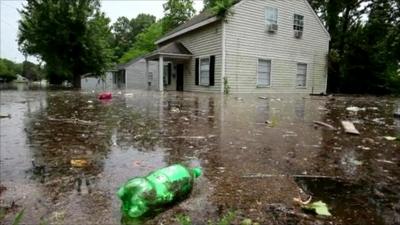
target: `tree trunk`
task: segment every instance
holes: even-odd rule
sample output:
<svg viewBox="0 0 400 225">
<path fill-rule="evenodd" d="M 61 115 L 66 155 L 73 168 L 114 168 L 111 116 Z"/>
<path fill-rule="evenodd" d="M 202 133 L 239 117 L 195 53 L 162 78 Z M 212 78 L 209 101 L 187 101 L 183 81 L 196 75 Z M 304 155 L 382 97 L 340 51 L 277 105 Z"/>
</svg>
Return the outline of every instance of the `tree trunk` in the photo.
<svg viewBox="0 0 400 225">
<path fill-rule="evenodd" d="M 77 89 L 81 89 L 81 75 L 78 75 L 81 73 L 74 73 L 73 78 L 73 88 Z"/>
</svg>

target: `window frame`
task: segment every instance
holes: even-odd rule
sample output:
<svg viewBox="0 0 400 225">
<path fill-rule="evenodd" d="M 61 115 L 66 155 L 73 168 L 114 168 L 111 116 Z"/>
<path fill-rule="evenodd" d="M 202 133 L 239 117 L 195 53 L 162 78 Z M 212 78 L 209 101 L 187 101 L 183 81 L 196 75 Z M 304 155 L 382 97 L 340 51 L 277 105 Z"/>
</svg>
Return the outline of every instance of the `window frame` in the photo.
<svg viewBox="0 0 400 225">
<path fill-rule="evenodd" d="M 295 13 L 293 16 L 293 31 L 299 31 L 304 32 L 304 17 L 305 19 L 304 15 L 302 15 Z M 296 16 L 302 17 L 302 20 L 298 19 L 296 19 Z M 302 28 L 300 29 L 296 29 L 296 27 L 298 28 Z M 296 21 L 298 21 L 297 25 L 296 22 Z"/>
<path fill-rule="evenodd" d="M 257 58 L 257 65 L 256 70 L 257 70 L 256 87 L 259 88 L 270 88 L 272 85 L 272 59 L 264 58 Z M 263 84 L 259 83 L 259 69 L 260 61 L 265 61 L 269 62 L 270 67 L 269 76 L 269 84 Z"/>
<path fill-rule="evenodd" d="M 199 69 L 198 73 L 199 75 L 199 86 L 210 87 L 210 72 L 211 56 L 209 55 L 207 56 L 203 56 L 199 57 L 199 66 L 198 70 Z M 207 84 L 202 83 L 202 75 L 201 71 L 202 71 L 201 67 L 201 63 L 203 59 L 208 59 L 208 79 Z"/>
<path fill-rule="evenodd" d="M 273 7 L 267 6 L 265 9 L 265 25 L 267 26 L 271 24 L 275 24 L 278 25 L 279 15 L 279 9 L 275 7 Z M 276 23 L 272 23 L 268 18 L 268 15 L 269 9 L 277 11 L 276 12 L 276 17 L 275 19 L 277 20 L 273 21 Z"/>
<path fill-rule="evenodd" d="M 297 89 L 307 89 L 308 85 L 307 78 L 308 80 L 308 65 L 307 63 L 299 62 L 296 65 L 296 74 L 295 85 Z M 298 83 L 298 79 L 299 75 L 303 75 L 304 74 L 299 74 L 299 66 L 301 65 L 305 65 L 306 69 L 305 67 L 305 72 L 304 76 L 305 76 L 304 84 L 305 82 L 304 86 L 299 86 Z"/>
</svg>

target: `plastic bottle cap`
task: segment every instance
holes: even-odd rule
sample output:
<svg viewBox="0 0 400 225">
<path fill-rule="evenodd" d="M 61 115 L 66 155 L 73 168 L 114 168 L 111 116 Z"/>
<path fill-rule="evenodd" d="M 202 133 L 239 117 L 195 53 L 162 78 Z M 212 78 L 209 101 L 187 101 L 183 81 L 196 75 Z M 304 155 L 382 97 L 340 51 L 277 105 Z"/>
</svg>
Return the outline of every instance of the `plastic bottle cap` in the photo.
<svg viewBox="0 0 400 225">
<path fill-rule="evenodd" d="M 192 169 L 193 173 L 196 178 L 200 177 L 202 174 L 202 169 L 199 167 L 194 168 Z"/>
</svg>

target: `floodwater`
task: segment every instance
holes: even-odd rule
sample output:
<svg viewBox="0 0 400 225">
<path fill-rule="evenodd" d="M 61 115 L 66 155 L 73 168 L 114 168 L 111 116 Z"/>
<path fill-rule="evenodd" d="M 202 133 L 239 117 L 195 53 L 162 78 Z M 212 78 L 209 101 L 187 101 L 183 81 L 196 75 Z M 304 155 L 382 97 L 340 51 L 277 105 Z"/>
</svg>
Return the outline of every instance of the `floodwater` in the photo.
<svg viewBox="0 0 400 225">
<path fill-rule="evenodd" d="M 216 221 L 229 212 L 234 212 L 233 224 L 239 224 L 247 218 L 260 224 L 370 224 L 385 225 L 400 224 L 400 142 L 388 140 L 384 136 L 400 136 L 400 121 L 392 115 L 400 106 L 400 99 L 376 97 L 316 97 L 292 95 L 266 96 L 262 99 L 257 95 L 229 95 L 168 92 L 164 93 L 140 91 L 115 92 L 112 101 L 102 102 L 96 99 L 96 94 L 89 92 L 9 89 L 1 91 L 0 114 L 10 114 L 10 118 L 1 118 L 0 201 L 4 224 L 11 224 L 17 213 L 24 210 L 21 224 L 121 224 L 120 203 L 115 193 L 118 187 L 129 178 L 145 175 L 152 170 L 176 163 L 184 163 L 191 166 L 201 166 L 205 173 L 197 182 L 189 199 L 141 223 L 148 224 L 178 224 L 177 215 L 184 214 L 191 218 L 192 224 L 206 224 L 210 221 Z M 329 207 L 332 217 L 321 217 L 306 212 L 292 199 L 300 197 L 304 200 L 311 196 L 313 201 L 323 200 Z M 351 120 L 360 132 L 359 136 L 346 134 L 341 127 L 341 120 Z M 314 124 L 314 120 L 325 122 L 337 128 L 333 130 Z M 86 160 L 87 164 L 81 167 L 71 166 L 71 160 Z M 352 112 L 345 109 L 351 106 L 361 107 L 362 111 Z"/>
</svg>

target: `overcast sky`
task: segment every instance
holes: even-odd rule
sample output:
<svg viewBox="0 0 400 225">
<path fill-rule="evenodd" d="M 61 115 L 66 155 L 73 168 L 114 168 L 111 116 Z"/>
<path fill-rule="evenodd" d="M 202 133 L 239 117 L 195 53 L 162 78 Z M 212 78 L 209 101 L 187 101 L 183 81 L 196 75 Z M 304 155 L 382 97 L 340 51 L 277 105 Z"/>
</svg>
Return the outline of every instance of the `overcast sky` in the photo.
<svg viewBox="0 0 400 225">
<path fill-rule="evenodd" d="M 21 62 L 24 60 L 24 56 L 19 52 L 17 43 L 18 23 L 20 16 L 17 9 L 21 9 L 25 1 L 21 0 L 0 0 L 0 57 L 9 59 L 17 62 Z M 102 9 L 113 22 L 119 17 L 124 16 L 130 18 L 136 17 L 139 13 L 146 13 L 154 15 L 158 19 L 163 16 L 163 9 L 162 5 L 167 0 L 102 0 Z M 203 7 L 202 0 L 194 0 L 195 4 L 194 7 L 198 13 Z M 32 57 L 27 60 L 36 61 Z"/>
</svg>

